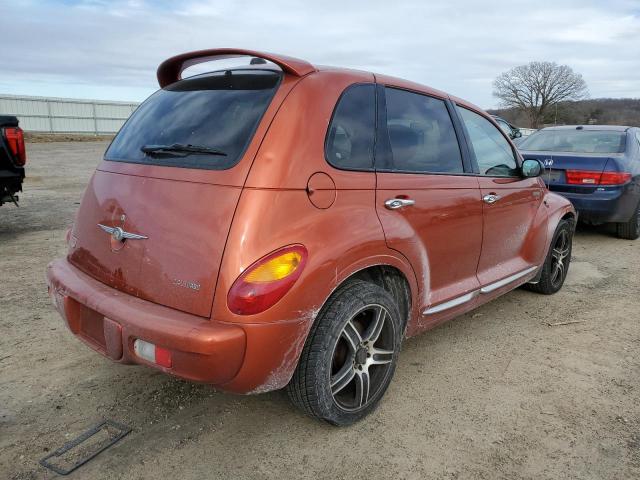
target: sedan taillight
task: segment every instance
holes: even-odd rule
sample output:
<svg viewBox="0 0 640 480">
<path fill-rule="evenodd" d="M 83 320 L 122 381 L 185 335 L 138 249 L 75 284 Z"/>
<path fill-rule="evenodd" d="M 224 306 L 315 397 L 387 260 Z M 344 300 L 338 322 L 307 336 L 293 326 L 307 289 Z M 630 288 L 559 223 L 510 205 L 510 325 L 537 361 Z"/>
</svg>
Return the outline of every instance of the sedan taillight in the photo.
<svg viewBox="0 0 640 480">
<path fill-rule="evenodd" d="M 26 163 L 26 153 L 23 130 L 18 127 L 12 127 L 10 128 L 4 128 L 3 132 L 9 147 L 15 159 L 18 166 L 24 166 Z"/>
<path fill-rule="evenodd" d="M 631 180 L 631 174 L 626 172 L 601 172 L 593 171 L 571 170 L 566 170 L 566 179 L 568 184 L 591 185 L 621 185 Z"/>
<path fill-rule="evenodd" d="M 631 173 L 625 172 L 603 172 L 600 181 L 600 185 L 619 185 L 624 184 L 631 180 L 632 177 Z"/>
</svg>

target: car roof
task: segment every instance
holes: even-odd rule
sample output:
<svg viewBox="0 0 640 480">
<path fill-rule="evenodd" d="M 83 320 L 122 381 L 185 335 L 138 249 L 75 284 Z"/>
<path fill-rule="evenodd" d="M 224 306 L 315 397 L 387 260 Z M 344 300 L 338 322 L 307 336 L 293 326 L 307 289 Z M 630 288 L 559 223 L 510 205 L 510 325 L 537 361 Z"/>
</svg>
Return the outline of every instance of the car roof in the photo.
<svg viewBox="0 0 640 480">
<path fill-rule="evenodd" d="M 560 126 L 545 127 L 539 131 L 556 130 L 575 130 L 598 131 L 617 131 L 624 132 L 633 127 L 628 126 L 606 125 L 564 125 Z"/>
</svg>

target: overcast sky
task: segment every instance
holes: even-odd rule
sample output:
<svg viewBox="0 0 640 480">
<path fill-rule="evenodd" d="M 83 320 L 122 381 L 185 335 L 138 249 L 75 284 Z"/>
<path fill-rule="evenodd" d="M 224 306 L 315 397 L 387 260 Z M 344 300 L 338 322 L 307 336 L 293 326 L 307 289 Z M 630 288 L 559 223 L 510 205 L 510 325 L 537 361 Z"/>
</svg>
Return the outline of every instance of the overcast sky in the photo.
<svg viewBox="0 0 640 480">
<path fill-rule="evenodd" d="M 492 80 L 502 71 L 535 60 L 547 60 L 569 65 L 585 77 L 591 97 L 640 97 L 640 0 L 542 0 L 460 1 L 410 0 L 406 1 L 320 0 L 311 2 L 270 0 L 260 1 L 170 0 L 0 0 L 0 93 L 141 101 L 157 88 L 155 69 L 163 59 L 183 51 L 219 47 L 238 47 L 275 52 L 303 58 L 317 64 L 345 66 L 403 77 L 449 92 L 487 108 L 498 105 L 492 94 Z"/>
</svg>

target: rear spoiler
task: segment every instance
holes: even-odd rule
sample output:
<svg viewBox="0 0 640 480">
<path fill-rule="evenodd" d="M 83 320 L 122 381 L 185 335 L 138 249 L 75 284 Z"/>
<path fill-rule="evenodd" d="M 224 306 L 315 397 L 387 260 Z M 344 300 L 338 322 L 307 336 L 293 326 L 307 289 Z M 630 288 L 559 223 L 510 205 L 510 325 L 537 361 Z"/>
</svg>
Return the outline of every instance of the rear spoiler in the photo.
<svg viewBox="0 0 640 480">
<path fill-rule="evenodd" d="M 277 65 L 286 73 L 296 76 L 301 77 L 316 71 L 315 67 L 306 61 L 286 56 L 241 49 L 221 48 L 223 49 L 212 49 L 196 51 L 182 54 L 169 58 L 160 64 L 157 71 L 157 76 L 160 87 L 163 88 L 181 79 L 181 73 L 187 68 L 191 66 L 213 60 L 246 56 L 256 57 L 270 61 Z"/>
<path fill-rule="evenodd" d="M 18 127 L 19 122 L 17 118 L 13 116 L 0 115 L 0 128 L 7 127 Z"/>
</svg>

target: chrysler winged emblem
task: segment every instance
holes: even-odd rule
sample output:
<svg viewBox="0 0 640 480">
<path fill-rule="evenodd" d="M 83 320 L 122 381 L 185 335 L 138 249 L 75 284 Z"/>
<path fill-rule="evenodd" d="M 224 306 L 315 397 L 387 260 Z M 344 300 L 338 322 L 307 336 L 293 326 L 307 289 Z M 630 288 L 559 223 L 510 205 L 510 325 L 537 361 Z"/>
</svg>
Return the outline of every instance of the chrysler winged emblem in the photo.
<svg viewBox="0 0 640 480">
<path fill-rule="evenodd" d="M 97 224 L 102 230 L 111 235 L 114 240 L 119 242 L 127 239 L 136 240 L 147 239 L 148 237 L 143 235 L 131 233 L 126 231 L 120 227 L 111 227 L 101 224 Z"/>
</svg>

